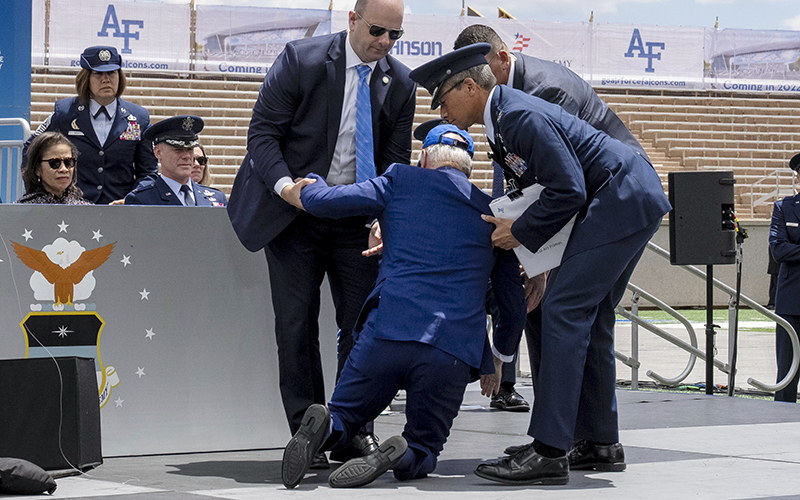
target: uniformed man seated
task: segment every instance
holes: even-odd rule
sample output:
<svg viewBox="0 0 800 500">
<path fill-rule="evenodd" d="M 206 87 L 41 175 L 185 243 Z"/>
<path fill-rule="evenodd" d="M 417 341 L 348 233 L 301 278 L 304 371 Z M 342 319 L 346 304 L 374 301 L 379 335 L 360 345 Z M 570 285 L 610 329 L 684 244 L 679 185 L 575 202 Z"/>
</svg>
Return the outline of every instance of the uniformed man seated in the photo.
<svg viewBox="0 0 800 500">
<path fill-rule="evenodd" d="M 194 162 L 194 148 L 200 145 L 197 135 L 204 127 L 204 121 L 197 116 L 185 115 L 166 119 L 149 127 L 143 134 L 143 140 L 152 141 L 154 153 L 160 165 L 160 174 L 155 181 L 134 190 L 125 197 L 125 205 L 214 206 L 227 206 L 227 200 L 225 194 L 218 190 L 195 183 L 191 179 Z"/>
</svg>

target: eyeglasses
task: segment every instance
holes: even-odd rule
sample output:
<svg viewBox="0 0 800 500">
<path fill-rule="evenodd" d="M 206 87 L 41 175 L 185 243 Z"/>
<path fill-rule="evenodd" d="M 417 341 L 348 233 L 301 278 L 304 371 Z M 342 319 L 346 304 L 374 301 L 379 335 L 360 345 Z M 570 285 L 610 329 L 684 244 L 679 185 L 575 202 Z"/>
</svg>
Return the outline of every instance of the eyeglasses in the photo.
<svg viewBox="0 0 800 500">
<path fill-rule="evenodd" d="M 205 156 L 195 156 L 194 159 L 199 165 L 203 166 L 207 165 L 208 161 L 208 158 Z"/>
<path fill-rule="evenodd" d="M 461 85 L 464 81 L 464 79 L 463 79 L 457 83 L 449 88 L 448 90 L 441 94 L 437 96 L 437 100 L 439 104 L 441 104 L 444 97 L 452 91 Z"/>
<path fill-rule="evenodd" d="M 402 37 L 404 33 L 404 29 L 395 29 L 393 30 L 382 27 L 378 25 L 374 25 L 367 22 L 360 13 L 356 12 L 358 16 L 363 22 L 369 26 L 369 33 L 374 37 L 380 37 L 388 31 L 389 36 L 390 40 L 396 40 Z"/>
<path fill-rule="evenodd" d="M 56 170 L 60 168 L 62 163 L 68 169 L 73 169 L 76 165 L 76 158 L 53 158 L 51 159 L 44 159 L 40 161 L 44 163 L 48 163 L 51 169 Z"/>
</svg>

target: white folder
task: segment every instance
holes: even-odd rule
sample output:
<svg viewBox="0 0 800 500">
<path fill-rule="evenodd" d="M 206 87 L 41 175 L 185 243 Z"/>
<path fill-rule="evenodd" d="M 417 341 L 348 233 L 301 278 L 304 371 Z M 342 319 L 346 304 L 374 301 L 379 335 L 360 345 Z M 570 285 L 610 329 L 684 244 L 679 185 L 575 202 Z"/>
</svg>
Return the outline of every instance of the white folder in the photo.
<svg viewBox="0 0 800 500">
<path fill-rule="evenodd" d="M 532 277 L 559 266 L 577 216 L 577 214 L 567 222 L 563 228 L 544 244 L 534 253 L 522 245 L 518 246 L 514 250 L 527 275 Z M 495 217 L 515 220 L 533 203 L 538 199 L 544 187 L 538 183 L 522 189 L 521 196 L 511 199 L 507 196 L 503 196 L 492 201 L 490 207 Z"/>
</svg>

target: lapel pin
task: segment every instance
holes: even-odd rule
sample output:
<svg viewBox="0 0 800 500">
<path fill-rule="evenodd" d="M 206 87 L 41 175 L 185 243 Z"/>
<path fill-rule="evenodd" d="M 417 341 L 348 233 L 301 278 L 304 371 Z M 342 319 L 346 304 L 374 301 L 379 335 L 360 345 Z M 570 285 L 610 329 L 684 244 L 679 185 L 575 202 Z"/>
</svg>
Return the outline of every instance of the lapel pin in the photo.
<svg viewBox="0 0 800 500">
<path fill-rule="evenodd" d="M 73 130 L 79 130 L 79 127 L 76 122 L 76 119 L 71 122 L 71 126 Z"/>
<path fill-rule="evenodd" d="M 78 107 L 78 111 L 82 111 L 86 108 L 85 107 L 84 105 L 81 105 Z"/>
<path fill-rule="evenodd" d="M 121 106 L 120 111 L 122 114 L 126 114 L 127 112 L 125 108 Z"/>
<path fill-rule="evenodd" d="M 382 81 L 383 84 L 385 85 L 389 83 L 389 77 L 387 76 L 383 76 Z"/>
</svg>

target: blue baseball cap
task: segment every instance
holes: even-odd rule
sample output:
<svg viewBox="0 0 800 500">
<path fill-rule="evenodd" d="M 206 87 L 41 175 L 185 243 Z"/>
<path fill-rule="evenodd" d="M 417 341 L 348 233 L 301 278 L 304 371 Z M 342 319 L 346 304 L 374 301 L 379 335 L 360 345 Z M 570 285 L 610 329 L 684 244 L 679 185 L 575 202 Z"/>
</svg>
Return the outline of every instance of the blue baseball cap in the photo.
<svg viewBox="0 0 800 500">
<path fill-rule="evenodd" d="M 442 124 L 436 126 L 432 129 L 428 133 L 423 144 L 423 149 L 435 144 L 443 144 L 459 148 L 465 150 L 469 155 L 471 159 L 474 154 L 474 143 L 472 138 L 469 133 L 451 124 Z M 460 136 L 464 142 L 448 137 L 444 135 L 449 133 L 454 133 Z"/>
<path fill-rule="evenodd" d="M 488 63 L 485 56 L 491 49 L 491 45 L 487 43 L 477 43 L 460 48 L 426 63 L 410 72 L 410 78 L 426 88 L 432 96 L 431 109 L 435 110 L 440 106 L 439 97 L 442 85 L 452 76 L 460 72 L 475 66 Z"/>
<path fill-rule="evenodd" d="M 94 46 L 85 49 L 80 58 L 80 64 L 82 68 L 99 72 L 107 72 L 119 70 L 122 64 L 122 59 L 116 48 L 109 46 Z"/>
</svg>

